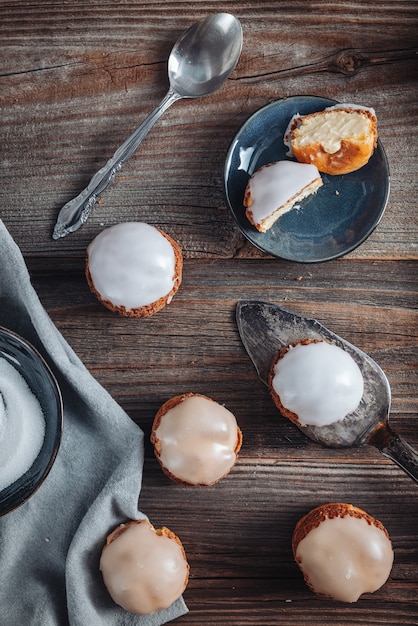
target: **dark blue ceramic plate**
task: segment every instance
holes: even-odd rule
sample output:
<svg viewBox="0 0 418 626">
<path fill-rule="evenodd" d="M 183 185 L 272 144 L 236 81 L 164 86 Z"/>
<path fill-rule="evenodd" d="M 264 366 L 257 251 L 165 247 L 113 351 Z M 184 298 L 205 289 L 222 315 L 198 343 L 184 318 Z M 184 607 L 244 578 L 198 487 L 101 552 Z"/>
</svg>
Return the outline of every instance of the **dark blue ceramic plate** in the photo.
<svg viewBox="0 0 418 626">
<path fill-rule="evenodd" d="M 224 181 L 227 203 L 242 233 L 254 246 L 273 256 L 292 261 L 312 263 L 331 260 L 342 256 L 353 250 L 366 240 L 376 227 L 382 216 L 388 200 L 390 183 L 388 162 L 380 140 L 374 153 L 367 165 L 349 174 L 334 176 L 322 174 L 324 184 L 317 193 L 301 202 L 300 207 L 283 215 L 267 233 L 259 233 L 247 220 L 243 203 L 244 191 L 250 176 L 263 165 L 275 161 L 289 159 L 283 139 L 284 133 L 292 116 L 297 113 L 306 114 L 322 110 L 336 101 L 312 96 L 295 96 L 273 102 L 260 109 L 247 120 L 232 142 L 227 155 L 224 173 Z"/>
</svg>

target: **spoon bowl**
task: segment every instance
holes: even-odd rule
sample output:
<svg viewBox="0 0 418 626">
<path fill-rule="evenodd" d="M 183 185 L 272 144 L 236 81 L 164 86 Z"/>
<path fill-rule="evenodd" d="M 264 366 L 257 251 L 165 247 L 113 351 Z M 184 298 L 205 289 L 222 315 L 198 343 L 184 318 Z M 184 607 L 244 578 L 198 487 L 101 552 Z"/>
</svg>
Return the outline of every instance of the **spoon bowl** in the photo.
<svg viewBox="0 0 418 626">
<path fill-rule="evenodd" d="M 170 54 L 168 62 L 168 73 L 171 89 L 183 98 L 192 98 L 201 97 L 211 94 L 223 85 L 235 67 L 242 49 L 242 28 L 240 23 L 233 15 L 226 13 L 218 13 L 192 25 L 177 41 Z"/>
<path fill-rule="evenodd" d="M 218 13 L 209 16 L 203 20 L 194 24 L 178 39 L 169 56 L 168 65 L 169 90 L 161 102 L 147 117 L 143 122 L 116 151 L 111 159 L 93 176 L 88 185 L 79 195 L 65 204 L 61 209 L 52 235 L 53 239 L 59 239 L 77 230 L 86 222 L 92 208 L 103 192 L 113 181 L 116 174 L 135 151 L 162 114 L 175 102 L 183 98 L 197 98 L 211 94 L 222 86 L 235 68 L 242 50 L 243 37 L 241 24 L 237 18 L 228 13 Z"/>
<path fill-rule="evenodd" d="M 267 385 L 269 371 L 274 358 L 282 347 L 305 338 L 325 340 L 331 342 L 349 353 L 359 367 L 364 379 L 364 391 L 362 399 L 356 410 L 348 415 L 344 419 L 327 426 L 298 426 L 302 432 L 314 442 L 332 448 L 352 447 L 368 444 L 378 448 L 384 455 L 390 458 L 415 480 L 418 482 L 418 453 L 389 427 L 391 396 L 390 387 L 386 376 L 378 364 L 369 356 L 325 327 L 316 320 L 303 317 L 274 304 L 257 301 L 240 301 L 237 306 L 236 314 L 238 328 L 242 342 L 255 367 L 259 377 Z"/>
</svg>

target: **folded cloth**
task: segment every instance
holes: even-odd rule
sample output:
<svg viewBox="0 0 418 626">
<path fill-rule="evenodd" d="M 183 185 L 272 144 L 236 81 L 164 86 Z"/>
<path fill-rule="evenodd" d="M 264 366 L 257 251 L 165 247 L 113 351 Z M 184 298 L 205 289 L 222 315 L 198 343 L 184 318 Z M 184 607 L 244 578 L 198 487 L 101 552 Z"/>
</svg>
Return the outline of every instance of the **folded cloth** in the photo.
<svg viewBox="0 0 418 626">
<path fill-rule="evenodd" d="M 0 519 L 0 626 L 159 626 L 187 612 L 183 599 L 179 598 L 170 608 L 148 616 L 139 616 L 126 612 L 113 602 L 105 589 L 99 568 L 100 553 L 107 536 L 115 526 L 130 519 L 145 519 L 145 515 L 137 510 L 142 479 L 143 459 L 143 432 L 89 373 L 54 325 L 37 297 L 19 249 L 0 219 L 0 324 L 21 335 L 37 348 L 54 371 L 62 391 L 64 407 L 64 425 L 61 445 L 54 464 L 44 483 L 32 497 L 17 509 Z"/>
</svg>

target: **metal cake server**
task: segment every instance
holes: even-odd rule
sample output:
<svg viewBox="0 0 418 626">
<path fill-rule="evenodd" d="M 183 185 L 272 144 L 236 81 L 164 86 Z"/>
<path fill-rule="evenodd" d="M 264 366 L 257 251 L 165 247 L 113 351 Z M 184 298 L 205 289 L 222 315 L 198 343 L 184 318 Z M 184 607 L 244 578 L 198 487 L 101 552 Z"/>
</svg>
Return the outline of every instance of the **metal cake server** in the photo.
<svg viewBox="0 0 418 626">
<path fill-rule="evenodd" d="M 363 397 L 357 409 L 342 420 L 327 426 L 299 426 L 300 430 L 314 442 L 331 448 L 352 447 L 367 444 L 376 447 L 384 455 L 392 460 L 418 483 L 418 453 L 400 436 L 393 432 L 389 424 L 389 415 L 391 400 L 391 390 L 386 376 L 380 367 L 371 357 L 326 328 L 316 320 L 303 317 L 274 304 L 258 301 L 241 301 L 237 304 L 236 315 L 238 328 L 242 342 L 255 367 L 259 377 L 266 385 L 271 364 L 281 347 L 304 338 L 321 339 L 328 340 L 348 352 L 360 367 L 364 380 L 364 392 Z"/>
</svg>

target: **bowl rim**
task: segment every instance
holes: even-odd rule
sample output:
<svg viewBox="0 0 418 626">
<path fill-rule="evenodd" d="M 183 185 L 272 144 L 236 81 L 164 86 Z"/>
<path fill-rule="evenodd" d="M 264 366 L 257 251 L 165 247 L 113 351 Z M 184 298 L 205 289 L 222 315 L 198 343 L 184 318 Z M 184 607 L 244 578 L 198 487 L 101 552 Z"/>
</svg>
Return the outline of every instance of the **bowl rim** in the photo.
<svg viewBox="0 0 418 626">
<path fill-rule="evenodd" d="M 49 458 L 47 463 L 33 484 L 20 495 L 16 497 L 12 497 L 13 493 L 6 496 L 3 502 L 0 502 L 0 519 L 9 513 L 15 510 L 30 499 L 36 492 L 44 482 L 50 471 L 54 463 L 61 444 L 64 418 L 64 409 L 62 392 L 57 379 L 51 368 L 45 359 L 39 351 L 32 343 L 16 332 L 0 324 L 0 333 L 6 340 L 11 339 L 21 348 L 23 348 L 30 358 L 34 358 L 38 361 L 50 384 L 55 396 L 57 411 L 56 432 L 53 451 Z M 30 473 L 36 460 L 31 466 L 23 475 L 4 489 L 0 491 L 0 495 L 10 488 Z M 42 450 L 42 447 L 40 452 L 36 458 L 38 458 Z M 7 503 L 10 498 L 11 502 Z"/>
</svg>

